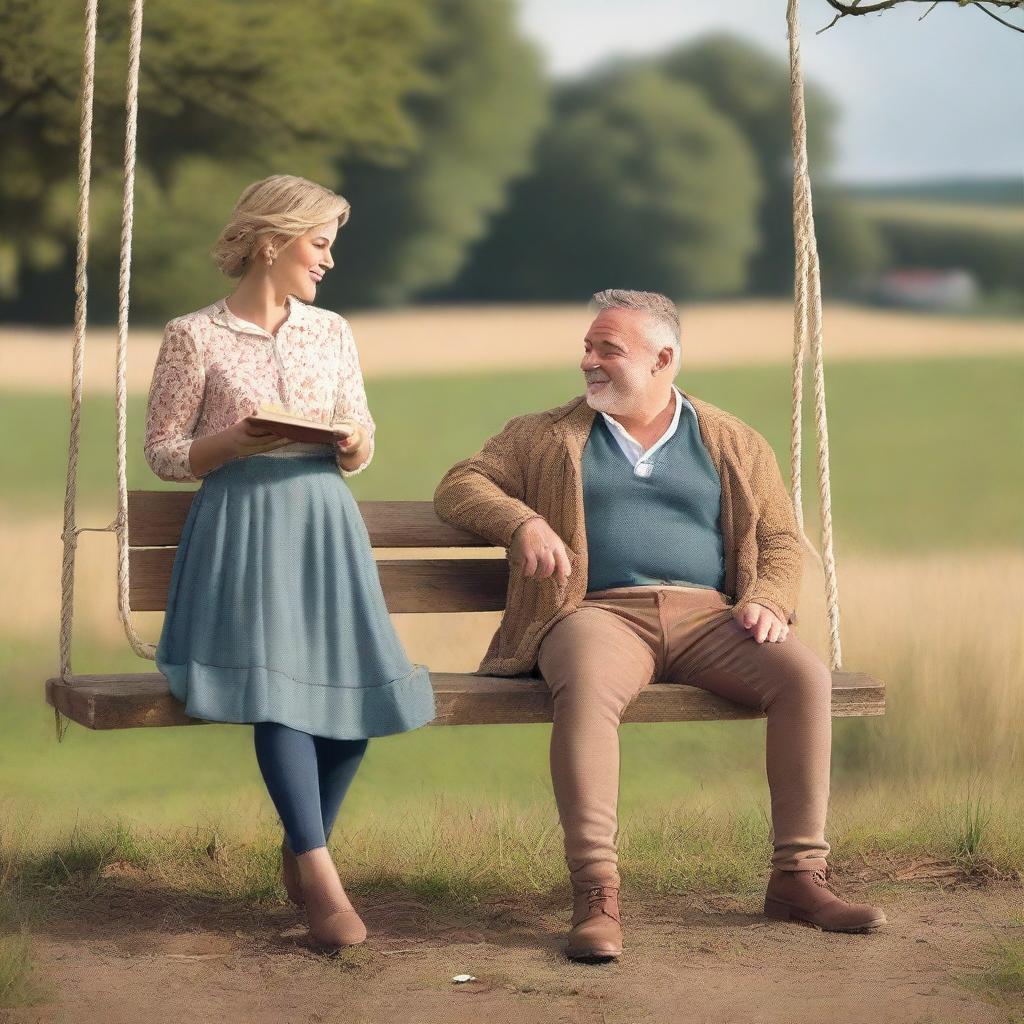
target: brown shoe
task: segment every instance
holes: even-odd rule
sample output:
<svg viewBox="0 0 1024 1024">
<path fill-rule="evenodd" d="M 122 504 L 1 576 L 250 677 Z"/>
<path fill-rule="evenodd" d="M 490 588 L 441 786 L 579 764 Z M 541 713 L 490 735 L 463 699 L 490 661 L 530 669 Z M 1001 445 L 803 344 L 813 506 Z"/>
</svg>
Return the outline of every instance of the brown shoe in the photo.
<svg viewBox="0 0 1024 1024">
<path fill-rule="evenodd" d="M 329 853 L 324 846 L 301 855 L 297 860 L 301 888 L 310 936 L 314 943 L 334 949 L 360 944 L 367 938 L 367 931 L 363 922 L 347 897 Z"/>
<path fill-rule="evenodd" d="M 565 951 L 567 957 L 574 960 L 606 960 L 620 956 L 622 952 L 622 936 L 618 896 L 619 886 L 617 880 L 573 881 L 574 899 L 574 909 L 571 922 L 572 926 Z"/>
<path fill-rule="evenodd" d="M 351 910 L 337 910 L 324 914 L 307 911 L 307 918 L 310 935 L 314 941 L 320 945 L 336 949 L 359 944 L 365 941 L 367 934 L 366 927 L 356 911 Z"/>
<path fill-rule="evenodd" d="M 304 898 L 302 892 L 297 863 L 294 855 L 288 846 L 287 839 L 283 839 L 281 847 L 281 873 L 282 881 L 288 897 L 291 902 L 301 908 L 304 904 Z"/>
<path fill-rule="evenodd" d="M 768 883 L 764 907 L 765 916 L 785 921 L 794 920 L 815 926 L 823 930 L 843 932 L 873 932 L 886 923 L 886 917 L 881 909 L 862 903 L 850 903 L 841 898 L 829 881 L 833 871 L 829 865 L 824 868 L 815 868 L 792 871 L 773 869 Z"/>
</svg>

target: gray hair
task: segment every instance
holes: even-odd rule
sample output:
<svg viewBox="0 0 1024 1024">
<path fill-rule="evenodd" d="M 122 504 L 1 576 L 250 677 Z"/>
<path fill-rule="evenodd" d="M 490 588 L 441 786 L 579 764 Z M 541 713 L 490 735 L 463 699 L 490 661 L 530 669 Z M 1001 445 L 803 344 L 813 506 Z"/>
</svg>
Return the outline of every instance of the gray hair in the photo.
<svg viewBox="0 0 1024 1024">
<path fill-rule="evenodd" d="M 648 315 L 648 325 L 644 332 L 645 336 L 655 352 L 664 347 L 673 347 L 673 368 L 677 368 L 681 357 L 680 326 L 678 311 L 671 299 L 661 293 L 644 291 L 620 289 L 606 289 L 593 294 L 590 305 L 594 313 L 609 309 L 623 309 L 643 312 Z"/>
</svg>

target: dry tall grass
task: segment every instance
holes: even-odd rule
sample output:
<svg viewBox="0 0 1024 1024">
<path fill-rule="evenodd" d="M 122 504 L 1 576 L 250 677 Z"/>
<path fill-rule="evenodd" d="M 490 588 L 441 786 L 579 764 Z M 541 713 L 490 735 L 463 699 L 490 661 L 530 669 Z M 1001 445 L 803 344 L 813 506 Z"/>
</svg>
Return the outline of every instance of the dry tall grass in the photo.
<svg viewBox="0 0 1024 1024">
<path fill-rule="evenodd" d="M 582 339 L 590 320 L 584 303 L 571 305 L 443 306 L 354 313 L 350 319 L 359 347 L 361 365 L 367 377 L 404 376 L 494 371 L 514 366 L 518 368 L 572 368 L 582 353 Z M 869 309 L 827 302 L 825 347 L 827 360 L 876 359 L 975 355 L 1024 352 L 1024 338 L 1018 322 Z M 785 301 L 740 301 L 683 305 L 683 368 L 738 366 L 790 362 L 792 347 L 792 305 Z M 8 390 L 49 393 L 70 386 L 71 328 L 7 327 L 0 329 L 0 380 Z M 84 386 L 91 393 L 113 394 L 115 329 L 95 326 L 88 333 Z M 127 378 L 129 392 L 144 394 L 148 389 L 162 331 L 140 326 L 130 333 Z"/>
<path fill-rule="evenodd" d="M 1024 794 L 1021 780 L 1024 761 L 1024 551 L 1012 548 L 980 553 L 945 552 L 919 556 L 841 554 L 839 578 L 844 667 L 871 672 L 887 682 L 887 714 L 859 732 L 879 781 L 920 774 L 927 777 L 941 771 L 994 774 Z M 826 653 L 820 570 L 807 569 L 801 613 L 814 612 L 801 633 L 823 657 Z"/>
</svg>

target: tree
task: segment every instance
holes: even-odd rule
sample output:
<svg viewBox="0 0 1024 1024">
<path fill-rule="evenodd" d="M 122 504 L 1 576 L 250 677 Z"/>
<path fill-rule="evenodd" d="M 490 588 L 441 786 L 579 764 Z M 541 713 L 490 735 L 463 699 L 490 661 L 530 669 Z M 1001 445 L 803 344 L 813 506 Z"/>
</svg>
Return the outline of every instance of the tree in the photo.
<svg viewBox="0 0 1024 1024">
<path fill-rule="evenodd" d="M 409 116 L 417 128 L 420 144 L 389 166 L 365 160 L 340 162 L 345 193 L 353 205 L 353 214 L 338 243 L 342 261 L 337 272 L 325 282 L 324 301 L 338 305 L 400 303 L 451 280 L 463 264 L 468 247 L 485 231 L 490 215 L 504 203 L 509 179 L 526 170 L 530 150 L 547 113 L 547 92 L 537 52 L 517 34 L 509 0 L 440 0 L 435 9 L 442 28 L 427 54 L 426 65 L 433 73 L 433 88 L 416 96 L 408 105 Z"/>
<path fill-rule="evenodd" d="M 465 297 L 556 299 L 585 297 L 597 289 L 612 286 L 661 290 L 673 296 L 735 291 L 745 283 L 747 262 L 757 243 L 754 214 L 760 191 L 755 160 L 746 141 L 728 120 L 717 114 L 697 88 L 673 81 L 653 68 L 629 67 L 603 72 L 560 91 L 552 124 L 540 140 L 534 173 L 515 188 L 508 209 L 497 219 L 486 241 L 478 247 L 452 292 Z"/>
<path fill-rule="evenodd" d="M 141 316 L 162 317 L 219 293 L 218 275 L 207 253 L 241 189 L 255 178 L 281 171 L 306 175 L 332 187 L 338 159 L 392 160 L 417 145 L 416 127 L 404 104 L 433 81 L 424 57 L 438 29 L 431 8 L 414 0 L 353 4 L 338 0 L 310 0 L 299 7 L 262 0 L 163 1 L 147 8 L 142 46 L 134 296 Z M 23 309 L 23 315 L 67 319 L 73 299 L 70 284 L 74 250 L 82 31 L 81 5 L 64 0 L 41 5 L 11 0 L 0 8 L 0 213 L 6 229 L 0 244 L 0 295 L 12 299 L 23 276 L 49 271 L 60 299 L 47 309 Z M 127 40 L 126 9 L 101 6 L 97 45 L 93 170 L 94 217 L 91 247 L 96 282 L 112 283 L 118 243 Z M 90 290 L 100 316 L 114 308 L 113 295 Z"/>
<path fill-rule="evenodd" d="M 728 34 L 712 34 L 669 52 L 656 63 L 670 78 L 698 86 L 711 104 L 734 123 L 750 144 L 757 159 L 763 188 L 757 216 L 760 244 L 750 267 L 750 286 L 758 292 L 789 293 L 793 283 L 792 176 L 791 126 L 788 65 L 744 40 Z M 885 250 L 878 233 L 868 223 L 859 223 L 844 206 L 847 201 L 834 189 L 821 188 L 815 195 L 815 218 L 821 232 L 820 247 L 822 266 L 837 270 L 836 276 L 829 275 L 824 283 L 835 285 L 878 268 Z M 808 129 L 808 159 L 814 176 L 827 186 L 827 170 L 834 153 L 832 127 L 838 118 L 838 107 L 819 89 L 808 85 L 805 94 Z"/>
</svg>

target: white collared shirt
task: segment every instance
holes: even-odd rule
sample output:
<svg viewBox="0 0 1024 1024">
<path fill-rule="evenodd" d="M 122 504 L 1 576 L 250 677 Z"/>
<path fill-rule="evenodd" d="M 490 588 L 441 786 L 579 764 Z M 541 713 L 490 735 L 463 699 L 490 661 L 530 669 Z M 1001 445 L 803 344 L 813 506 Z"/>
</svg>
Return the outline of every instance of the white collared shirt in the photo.
<svg viewBox="0 0 1024 1024">
<path fill-rule="evenodd" d="M 677 430 L 681 414 L 684 398 L 679 388 L 673 383 L 672 387 L 675 398 L 675 406 L 672 421 L 663 435 L 649 448 L 645 451 L 640 443 L 633 438 L 619 422 L 607 413 L 601 413 L 620 447 L 634 468 L 634 476 L 648 478 L 653 470 L 652 457 L 674 434 Z"/>
</svg>

